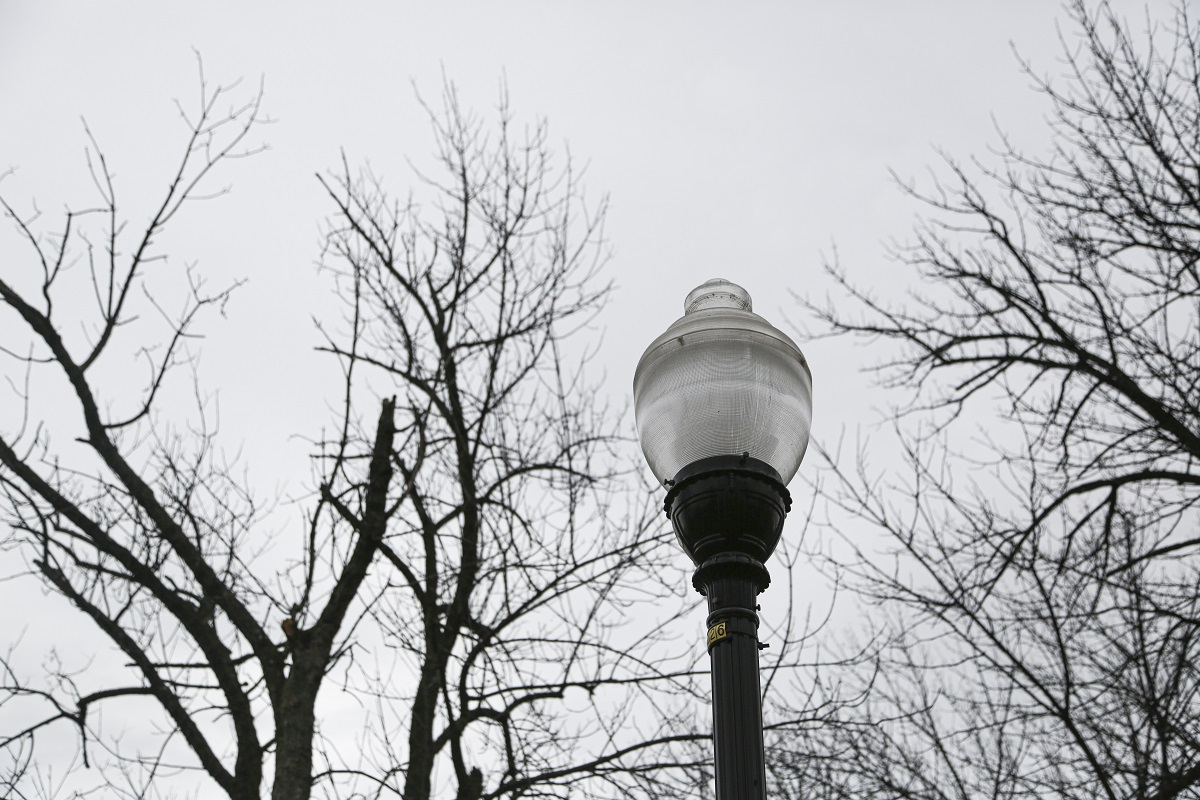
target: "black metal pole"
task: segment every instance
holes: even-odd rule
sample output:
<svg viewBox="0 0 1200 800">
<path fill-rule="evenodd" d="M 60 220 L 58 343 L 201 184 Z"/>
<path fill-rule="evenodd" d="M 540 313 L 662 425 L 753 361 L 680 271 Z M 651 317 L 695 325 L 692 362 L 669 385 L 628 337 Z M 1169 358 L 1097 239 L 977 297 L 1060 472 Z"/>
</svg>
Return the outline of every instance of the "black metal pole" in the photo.
<svg viewBox="0 0 1200 800">
<path fill-rule="evenodd" d="M 765 769 L 759 665 L 757 597 L 771 582 L 765 564 L 780 537 L 783 521 L 790 506 L 790 497 L 777 472 L 767 464 L 745 455 L 701 459 L 680 471 L 667 495 L 666 509 L 682 546 L 697 565 L 692 585 L 709 600 L 708 636 L 713 694 L 716 800 L 765 800 Z"/>
<path fill-rule="evenodd" d="M 759 669 L 758 619 L 756 597 L 769 582 L 765 567 L 755 559 L 741 554 L 721 554 L 708 560 L 694 573 L 693 584 L 708 599 L 707 642 L 710 658 L 713 704 L 713 724 L 716 794 L 717 800 L 765 800 L 765 766 Z"/>
</svg>

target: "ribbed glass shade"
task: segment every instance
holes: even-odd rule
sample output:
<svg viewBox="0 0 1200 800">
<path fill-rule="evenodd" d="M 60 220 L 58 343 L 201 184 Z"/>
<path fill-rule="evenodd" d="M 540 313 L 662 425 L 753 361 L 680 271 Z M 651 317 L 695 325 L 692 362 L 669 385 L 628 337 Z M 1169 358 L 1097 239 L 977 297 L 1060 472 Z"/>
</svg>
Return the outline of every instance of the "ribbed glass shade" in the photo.
<svg viewBox="0 0 1200 800">
<path fill-rule="evenodd" d="M 687 296 L 685 314 L 647 348 L 636 369 L 634 380 L 635 418 L 643 451 L 655 476 L 663 482 L 673 479 L 682 468 L 704 457 L 747 454 L 771 465 L 787 484 L 794 477 L 809 442 L 812 409 L 811 374 L 802 352 L 792 340 L 753 311 L 748 292 L 725 279 L 707 281 Z"/>
</svg>

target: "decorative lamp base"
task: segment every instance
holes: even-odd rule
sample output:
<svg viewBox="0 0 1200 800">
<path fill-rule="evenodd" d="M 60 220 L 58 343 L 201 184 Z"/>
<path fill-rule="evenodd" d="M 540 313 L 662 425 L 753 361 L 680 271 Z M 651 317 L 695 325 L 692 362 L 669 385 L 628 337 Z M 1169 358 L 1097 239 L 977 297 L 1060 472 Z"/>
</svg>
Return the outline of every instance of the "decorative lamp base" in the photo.
<svg viewBox="0 0 1200 800">
<path fill-rule="evenodd" d="M 791 498 L 778 473 L 766 462 L 744 455 L 705 458 L 684 467 L 676 476 L 666 497 L 665 508 L 682 547 L 698 566 L 717 554 L 734 552 L 746 554 L 763 563 L 769 558 L 780 538 L 784 519 L 791 506 Z"/>
</svg>

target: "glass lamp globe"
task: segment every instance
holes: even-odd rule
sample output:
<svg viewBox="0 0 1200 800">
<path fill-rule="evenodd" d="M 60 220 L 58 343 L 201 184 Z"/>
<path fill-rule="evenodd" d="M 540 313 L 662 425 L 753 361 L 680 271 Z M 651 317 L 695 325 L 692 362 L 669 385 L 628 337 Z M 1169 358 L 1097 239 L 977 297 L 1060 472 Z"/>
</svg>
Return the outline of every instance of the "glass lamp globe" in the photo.
<svg viewBox="0 0 1200 800">
<path fill-rule="evenodd" d="M 785 485 L 794 477 L 809 443 L 812 411 L 811 373 L 805 357 L 793 340 L 754 312 L 748 291 L 725 279 L 713 279 L 694 289 L 685 300 L 685 314 L 652 342 L 641 357 L 634 376 L 635 419 L 643 452 L 656 479 L 670 486 L 683 469 L 703 459 L 721 456 L 748 456 L 772 467 Z"/>
</svg>

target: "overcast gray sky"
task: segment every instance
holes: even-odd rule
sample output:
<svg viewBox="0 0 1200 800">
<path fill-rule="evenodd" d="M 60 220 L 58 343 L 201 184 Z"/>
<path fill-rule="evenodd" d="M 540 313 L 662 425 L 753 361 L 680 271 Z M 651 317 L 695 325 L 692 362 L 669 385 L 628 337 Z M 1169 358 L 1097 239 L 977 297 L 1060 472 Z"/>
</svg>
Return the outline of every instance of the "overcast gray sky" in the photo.
<svg viewBox="0 0 1200 800">
<path fill-rule="evenodd" d="M 607 235 L 614 255 L 606 272 L 618 288 L 597 326 L 606 332 L 598 361 L 614 399 L 625 401 L 641 349 L 681 313 L 685 293 L 709 277 L 727 277 L 749 289 L 758 312 L 779 324 L 800 314 L 788 292 L 822 296 L 829 290 L 820 265 L 835 244 L 849 274 L 887 293 L 904 292 L 907 278 L 884 259 L 883 241 L 906 235 L 917 209 L 895 189 L 887 170 L 920 178 L 938 162 L 935 146 L 964 159 L 997 142 L 993 118 L 1021 144 L 1038 151 L 1048 142 L 1044 103 L 1021 72 L 1012 44 L 1043 74 L 1059 72 L 1061 7 L 1051 0 L 720 3 L 704 2 L 317 3 L 313 2 L 61 2 L 0 0 L 0 173 L 16 167 L 0 188 L 17 205 L 35 200 L 50 219 L 66 205 L 84 206 L 93 199 L 84 158 L 84 117 L 108 157 L 125 210 L 135 222 L 145 219 L 168 179 L 186 133 L 171 102 L 191 104 L 197 92 L 195 49 L 212 83 L 244 79 L 247 93 L 263 80 L 266 110 L 276 123 L 259 131 L 270 151 L 226 167 L 219 180 L 234 187 L 229 196 L 188 208 L 162 245 L 172 258 L 196 262 L 217 281 L 248 277 L 222 319 L 208 323 L 202 368 L 206 385 L 220 390 L 225 447 L 245 446 L 244 462 L 260 485 L 302 491 L 309 446 L 293 434 L 311 434 L 329 418 L 325 405 L 336 365 L 311 351 L 318 340 L 310 318 L 329 310 L 329 284 L 316 273 L 320 221 L 331 211 L 313 174 L 337 165 L 343 148 L 352 164 L 369 161 L 395 194 L 404 195 L 413 181 L 406 157 L 422 162 L 432 143 L 413 89 L 436 98 L 443 74 L 457 84 L 467 105 L 490 112 L 505 81 L 517 120 L 548 119 L 555 148 L 586 164 L 589 194 L 612 196 Z M 843 427 L 876 420 L 871 408 L 885 404 L 856 370 L 879 357 L 855 343 L 800 340 L 814 372 L 814 436 L 831 438 Z M 28 621 L 58 624 L 61 604 L 42 610 L 19 600 L 30 614 L 0 618 L 0 642 Z M 31 267 L 12 231 L 0 231 L 0 269 L 6 276 Z M 12 608 L 30 585 L 3 584 L 0 604 Z M 1143 3 L 1120 0 L 1113 7 L 1140 20 Z"/>
<path fill-rule="evenodd" d="M 436 99 L 443 73 L 458 84 L 467 104 L 489 112 L 505 79 L 518 120 L 549 119 L 553 144 L 586 164 L 589 192 L 613 200 L 607 233 L 614 256 L 607 272 L 619 288 L 601 324 L 607 330 L 601 357 L 613 393 L 626 395 L 640 350 L 681 312 L 686 291 L 716 275 L 744 284 L 769 319 L 797 314 L 787 292 L 825 294 L 820 262 L 835 244 L 850 274 L 899 292 L 903 279 L 883 257 L 882 241 L 906 234 L 916 210 L 891 183 L 887 168 L 918 178 L 938 160 L 934 146 L 966 159 L 996 141 L 992 115 L 1020 142 L 1036 149 L 1048 140 L 1041 120 L 1046 108 L 1019 70 L 1012 43 L 1042 72 L 1057 71 L 1059 4 L 1043 0 L 985 3 L 937 2 L 760 3 L 738 8 L 722 3 L 347 3 L 334 8 L 322 3 L 0 2 L 0 169 L 18 168 L 4 183 L 5 195 L 17 202 L 35 199 L 48 214 L 92 200 L 83 154 L 85 118 L 118 176 L 117 188 L 133 221 L 144 219 L 162 190 L 185 133 L 171 102 L 193 103 L 197 88 L 194 49 L 202 55 L 209 81 L 265 84 L 265 108 L 276 123 L 260 132 L 272 150 L 221 173 L 233 194 L 193 208 L 173 226 L 166 250 L 220 278 L 249 278 L 229 308 L 229 321 L 207 327 L 206 382 L 220 387 L 226 431 L 246 441 L 248 461 L 256 473 L 296 474 L 262 462 L 283 455 L 301 464 L 306 445 L 286 438 L 323 414 L 324 394 L 312 387 L 312 315 L 321 313 L 328 286 L 315 272 L 319 221 L 331 210 L 312 174 L 336 165 L 342 147 L 353 164 L 368 160 L 398 196 L 412 183 L 406 156 L 420 163 L 430 152 L 430 137 L 412 87 Z M 865 417 L 873 403 L 853 370 L 876 357 L 843 344 L 801 343 L 813 364 L 818 434 Z M 5 269 L 20 268 L 12 237 L 4 238 Z M 1116 6 L 1137 15 L 1141 4 L 1121 1 Z"/>
</svg>

